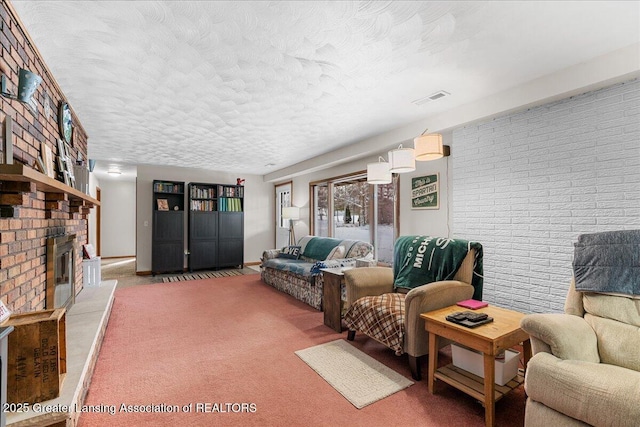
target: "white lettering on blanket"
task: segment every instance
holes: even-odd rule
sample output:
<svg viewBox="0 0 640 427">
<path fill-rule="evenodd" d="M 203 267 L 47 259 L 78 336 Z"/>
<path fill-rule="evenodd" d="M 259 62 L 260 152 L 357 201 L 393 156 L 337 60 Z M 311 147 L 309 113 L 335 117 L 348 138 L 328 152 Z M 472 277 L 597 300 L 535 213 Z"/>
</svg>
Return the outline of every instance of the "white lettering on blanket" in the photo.
<svg viewBox="0 0 640 427">
<path fill-rule="evenodd" d="M 426 251 L 428 245 L 433 238 L 427 237 L 421 242 L 419 248 L 418 246 L 417 252 L 413 266 L 415 268 L 422 268 L 422 264 L 424 259 L 424 254 Z M 448 238 L 437 238 L 435 242 L 436 247 L 439 247 L 442 251 L 452 242 L 455 240 Z M 431 254 L 430 258 L 429 267 L 429 271 L 431 268 L 431 261 L 433 257 L 434 248 Z"/>
</svg>

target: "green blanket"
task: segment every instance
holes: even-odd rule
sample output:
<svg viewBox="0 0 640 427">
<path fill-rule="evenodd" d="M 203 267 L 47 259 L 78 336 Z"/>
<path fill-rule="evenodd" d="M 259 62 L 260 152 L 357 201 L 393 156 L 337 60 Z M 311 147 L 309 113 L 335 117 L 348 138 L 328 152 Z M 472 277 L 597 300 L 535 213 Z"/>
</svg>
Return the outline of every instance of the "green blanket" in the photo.
<svg viewBox="0 0 640 427">
<path fill-rule="evenodd" d="M 342 242 L 342 239 L 338 239 L 325 237 L 312 237 L 308 242 L 304 248 L 302 255 L 308 258 L 316 260 L 325 260 L 332 250 Z"/>
<path fill-rule="evenodd" d="M 472 282 L 474 289 L 473 299 L 482 300 L 483 274 L 483 251 L 480 243 L 457 239 L 453 239 L 424 236 L 401 236 L 396 241 L 394 251 L 395 256 L 394 265 L 394 283 L 396 287 L 411 289 L 433 281 L 452 280 L 470 249 L 476 249 L 476 257 Z"/>
</svg>

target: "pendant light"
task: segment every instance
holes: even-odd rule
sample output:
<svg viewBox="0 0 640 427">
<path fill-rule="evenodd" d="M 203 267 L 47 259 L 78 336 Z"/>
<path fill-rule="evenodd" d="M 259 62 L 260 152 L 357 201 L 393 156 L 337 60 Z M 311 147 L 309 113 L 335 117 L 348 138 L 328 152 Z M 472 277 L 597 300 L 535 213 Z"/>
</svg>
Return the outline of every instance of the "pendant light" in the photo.
<svg viewBox="0 0 640 427">
<path fill-rule="evenodd" d="M 367 166 L 367 182 L 370 184 L 387 184 L 391 183 L 392 179 L 392 174 L 390 170 L 390 164 L 387 162 L 380 156 L 377 163 L 369 163 Z"/>
<path fill-rule="evenodd" d="M 398 148 L 388 152 L 390 168 L 390 172 L 395 173 L 402 173 L 411 172 L 416 169 L 415 163 L 414 148 L 403 148 L 401 143 Z"/>
<path fill-rule="evenodd" d="M 446 145 L 443 145 L 441 134 L 424 134 L 424 133 L 414 139 L 415 159 L 419 161 L 424 161 L 435 160 L 450 155 L 450 147 Z"/>
</svg>

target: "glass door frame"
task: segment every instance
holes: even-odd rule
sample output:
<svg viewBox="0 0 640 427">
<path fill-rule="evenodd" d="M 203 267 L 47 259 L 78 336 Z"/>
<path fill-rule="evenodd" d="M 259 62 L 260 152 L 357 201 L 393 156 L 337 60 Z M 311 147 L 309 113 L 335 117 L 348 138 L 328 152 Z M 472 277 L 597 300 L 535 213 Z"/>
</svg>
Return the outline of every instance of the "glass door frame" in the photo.
<svg viewBox="0 0 640 427">
<path fill-rule="evenodd" d="M 285 206 L 281 203 L 281 199 L 280 195 L 283 191 L 280 191 L 281 187 L 289 187 L 289 206 L 293 206 L 293 181 L 287 181 L 279 183 L 274 185 L 275 193 L 275 222 L 274 239 L 275 247 L 282 247 L 278 243 L 278 231 L 283 228 L 287 228 L 287 237 L 289 234 L 289 224 L 283 225 L 282 208 L 287 206 Z M 283 246 L 288 245 L 288 236 L 287 239 L 287 244 Z"/>
</svg>

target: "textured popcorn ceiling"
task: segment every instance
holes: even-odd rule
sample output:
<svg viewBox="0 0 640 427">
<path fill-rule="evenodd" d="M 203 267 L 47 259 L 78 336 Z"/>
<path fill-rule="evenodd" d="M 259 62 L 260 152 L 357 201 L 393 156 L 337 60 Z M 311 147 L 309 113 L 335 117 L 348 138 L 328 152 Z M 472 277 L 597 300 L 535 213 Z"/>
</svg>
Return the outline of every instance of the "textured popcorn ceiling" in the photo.
<svg viewBox="0 0 640 427">
<path fill-rule="evenodd" d="M 639 41 L 638 2 L 335 2 L 45 1 L 13 1 L 14 6 L 89 135 L 89 157 L 104 161 L 198 167 L 224 171 L 264 174 L 400 126 L 479 99 Z M 452 96 L 417 107 L 410 102 L 442 89 Z"/>
</svg>

